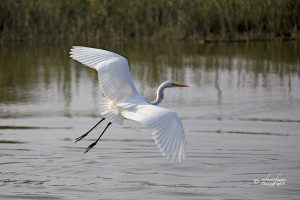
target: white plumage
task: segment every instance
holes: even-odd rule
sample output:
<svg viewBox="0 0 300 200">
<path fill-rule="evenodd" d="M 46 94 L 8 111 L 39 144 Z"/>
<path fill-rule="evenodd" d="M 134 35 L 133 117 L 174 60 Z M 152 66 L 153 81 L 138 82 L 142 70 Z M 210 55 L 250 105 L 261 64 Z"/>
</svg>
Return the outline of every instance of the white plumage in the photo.
<svg viewBox="0 0 300 200">
<path fill-rule="evenodd" d="M 122 124 L 124 119 L 128 119 L 140 122 L 152 129 L 152 134 L 154 139 L 164 156 L 173 161 L 178 160 L 180 163 L 182 159 L 185 159 L 186 151 L 186 144 L 184 132 L 182 124 L 177 114 L 174 112 L 164 108 L 157 106 L 163 98 L 163 89 L 170 87 L 186 87 L 188 86 L 167 82 L 163 83 L 159 88 L 157 92 L 158 95 L 156 101 L 150 103 L 147 98 L 139 94 L 134 85 L 130 74 L 127 59 L 117 54 L 108 51 L 85 47 L 74 46 L 70 53 L 72 58 L 98 71 L 98 77 L 100 86 L 103 96 L 100 100 L 99 107 L 100 116 L 113 123 Z"/>
</svg>

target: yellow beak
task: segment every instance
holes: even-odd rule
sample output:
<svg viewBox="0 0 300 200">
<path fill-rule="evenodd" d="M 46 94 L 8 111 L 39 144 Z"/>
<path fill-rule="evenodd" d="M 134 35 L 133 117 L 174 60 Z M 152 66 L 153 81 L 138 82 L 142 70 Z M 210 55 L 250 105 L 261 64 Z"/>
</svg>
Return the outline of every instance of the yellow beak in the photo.
<svg viewBox="0 0 300 200">
<path fill-rule="evenodd" d="M 177 87 L 188 87 L 190 86 L 179 84 L 173 84 Z"/>
</svg>

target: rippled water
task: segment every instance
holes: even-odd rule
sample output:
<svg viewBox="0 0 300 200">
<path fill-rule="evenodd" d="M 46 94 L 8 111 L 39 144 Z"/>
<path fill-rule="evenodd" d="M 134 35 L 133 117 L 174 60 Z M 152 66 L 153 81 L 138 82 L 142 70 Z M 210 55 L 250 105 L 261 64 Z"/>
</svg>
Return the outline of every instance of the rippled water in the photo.
<svg viewBox="0 0 300 200">
<path fill-rule="evenodd" d="M 177 112 L 182 119 L 187 141 L 187 159 L 180 164 L 167 161 L 160 153 L 150 134 L 150 130 L 138 123 L 126 121 L 123 126 L 114 125 L 109 128 L 100 141 L 89 153 L 83 154 L 85 148 L 97 138 L 106 124 L 102 124 L 84 140 L 74 144 L 74 139 L 96 124 L 99 119 L 97 109 L 99 91 L 96 72 L 73 61 L 67 56 L 71 45 L 53 46 L 15 45 L 0 48 L 0 199 L 158 199 L 298 199 L 300 195 L 300 55 L 299 43 L 290 42 L 207 44 L 129 42 L 120 43 L 106 43 L 93 46 L 116 52 L 128 58 L 133 81 L 140 92 L 151 100 L 155 99 L 155 92 L 158 85 L 166 80 L 170 80 L 192 86 L 188 88 L 166 89 L 165 98 L 161 105 Z M 263 185 L 263 183 L 273 183 L 272 178 L 283 179 L 275 185 Z"/>
</svg>

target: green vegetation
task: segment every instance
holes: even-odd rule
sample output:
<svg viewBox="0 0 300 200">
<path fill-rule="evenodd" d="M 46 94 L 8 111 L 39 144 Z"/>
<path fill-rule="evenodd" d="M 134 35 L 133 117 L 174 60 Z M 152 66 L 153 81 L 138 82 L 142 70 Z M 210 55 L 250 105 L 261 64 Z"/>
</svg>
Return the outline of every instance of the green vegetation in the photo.
<svg viewBox="0 0 300 200">
<path fill-rule="evenodd" d="M 0 4 L 0 42 L 29 40 L 34 41 L 83 41 L 92 42 L 103 39 L 126 39 L 130 38 L 145 39 L 152 39 L 175 40 L 187 39 L 209 41 L 263 40 L 282 39 L 299 39 L 300 31 L 300 0 L 161 0 L 65 0 L 2 0 Z"/>
</svg>

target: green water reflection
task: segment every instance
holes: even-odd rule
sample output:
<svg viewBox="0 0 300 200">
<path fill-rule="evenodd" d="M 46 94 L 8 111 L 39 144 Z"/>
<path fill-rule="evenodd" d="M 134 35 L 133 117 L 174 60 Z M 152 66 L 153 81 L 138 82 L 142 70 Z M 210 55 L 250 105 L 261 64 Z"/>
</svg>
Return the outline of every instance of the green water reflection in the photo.
<svg viewBox="0 0 300 200">
<path fill-rule="evenodd" d="M 142 88 L 155 88 L 162 82 L 166 80 L 172 80 L 180 83 L 191 84 L 197 88 L 212 84 L 221 94 L 220 75 L 225 72 L 229 74 L 228 81 L 232 78 L 238 78 L 237 87 L 249 88 L 258 87 L 269 88 L 274 87 L 274 82 L 291 90 L 295 87 L 291 83 L 292 79 L 300 79 L 300 47 L 298 42 L 266 42 L 244 43 L 203 44 L 184 42 L 138 42 L 128 41 L 117 43 L 104 43 L 93 45 L 93 47 L 106 49 L 120 54 L 126 57 L 129 61 L 131 72 L 134 82 Z M 37 102 L 50 101 L 45 93 L 51 93 L 51 97 L 56 103 L 63 102 L 66 107 L 72 102 L 72 94 L 77 91 L 71 88 L 73 83 L 79 88 L 82 83 L 82 79 L 87 80 L 82 74 L 86 72 L 93 81 L 93 87 L 97 88 L 97 74 L 92 70 L 88 70 L 68 57 L 71 45 L 52 46 L 22 45 L 1 46 L 0 59 L 0 108 L 4 113 L 7 105 L 18 104 L 33 104 Z M 210 78 L 206 77 L 206 73 L 214 74 Z M 230 89 L 230 85 L 224 89 Z"/>
</svg>

